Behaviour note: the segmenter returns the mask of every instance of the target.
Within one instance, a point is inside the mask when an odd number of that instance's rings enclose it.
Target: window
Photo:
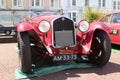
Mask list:
[[[18,7],[22,6],[22,4],[21,0],[14,0],[14,4],[12,5],[16,6],[20,6]]]
[[[3,5],[4,4],[4,0],[1,0],[1,4]]]
[[[13,0],[13,6],[22,7],[22,0]]]
[[[0,3],[0,5],[3,6],[4,4],[4,0],[0,0],[1,5]]]
[[[108,16],[103,17],[100,21],[104,22],[109,23],[110,15],[106,15]]]
[[[39,0],[36,0],[36,6],[39,6],[40,4]]]
[[[44,6],[43,5],[43,0],[32,0],[31,2],[31,6],[34,7]]]
[[[101,0],[99,0],[98,5],[98,7],[101,7]]]
[[[116,10],[116,1],[113,1],[113,9]]]
[[[104,7],[105,7],[105,3],[106,5],[105,0],[98,0],[98,7],[101,7],[99,8]]]
[[[69,18],[71,19],[71,13],[68,13]]]
[[[76,5],[76,0],[72,0],[72,5]]]
[[[51,0],[51,7],[55,6],[54,5],[54,0]]]
[[[73,13],[73,19],[76,23],[76,13]]]
[[[113,14],[111,19],[111,23],[116,23],[120,22],[120,13],[116,13],[114,14]]]
[[[118,10],[120,10],[120,1],[118,1]]]
[[[85,6],[89,6],[89,0],[85,0]]]
[[[105,7],[105,0],[103,0],[102,5],[102,7]]]
[[[60,9],[60,0],[49,0],[50,3],[49,8],[52,9]],[[63,3],[63,5],[64,5],[64,4]],[[67,5],[66,4],[66,6],[67,6]]]
[[[32,6],[34,6],[34,0],[32,0]]]
[[[3,7],[5,7],[5,0],[0,0],[0,5],[1,9]]]
[[[17,0],[14,0],[14,6],[17,6]]]

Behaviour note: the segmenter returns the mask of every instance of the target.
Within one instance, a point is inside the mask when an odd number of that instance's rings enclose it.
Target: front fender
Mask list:
[[[91,47],[91,46],[93,40],[93,36],[96,31],[103,31],[107,33],[109,33],[110,30],[109,27],[102,23],[101,23],[95,22],[97,23],[91,23],[90,26],[89,31],[86,33],[79,33],[77,35],[80,41],[80,36],[83,38],[82,39],[81,41],[83,42],[80,42],[80,44],[82,47],[82,53],[85,54],[89,54]],[[83,34],[82,35],[82,36],[80,35]]]
[[[15,26],[17,26],[17,32],[21,32],[28,31],[32,29],[32,25],[30,23],[26,22],[22,22],[20,23],[19,23]]]
[[[90,24],[90,30],[94,30],[92,31],[98,30],[96,29],[102,30],[106,32],[109,32],[110,30],[110,29],[107,25],[102,22],[94,22]]]
[[[79,42],[78,45],[80,45],[82,48],[82,54],[89,54],[91,47],[92,40],[94,32],[92,31],[88,32],[86,34],[78,33],[77,34],[77,41]]]

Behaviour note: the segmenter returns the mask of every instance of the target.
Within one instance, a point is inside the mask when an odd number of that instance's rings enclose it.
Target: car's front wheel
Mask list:
[[[31,52],[30,41],[29,36],[27,32],[18,32],[18,37],[17,35],[18,39],[17,41],[18,41],[19,55],[20,69],[24,72],[30,72],[31,70],[31,63],[32,65],[31,60]]]
[[[93,37],[93,39],[91,47],[91,51],[92,51],[90,55],[88,56],[89,60],[91,63],[101,67],[105,65],[109,60],[111,55],[111,45],[110,40],[106,32],[102,31],[96,31]]]

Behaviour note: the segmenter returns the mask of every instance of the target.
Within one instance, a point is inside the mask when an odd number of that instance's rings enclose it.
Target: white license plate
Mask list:
[[[58,54],[60,55],[55,55],[53,59],[53,61],[63,61],[76,60],[77,59],[77,55],[75,54]]]

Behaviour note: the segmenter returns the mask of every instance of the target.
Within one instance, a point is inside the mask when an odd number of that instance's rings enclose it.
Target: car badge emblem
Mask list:
[[[65,21],[65,18],[63,16],[62,21]]]

